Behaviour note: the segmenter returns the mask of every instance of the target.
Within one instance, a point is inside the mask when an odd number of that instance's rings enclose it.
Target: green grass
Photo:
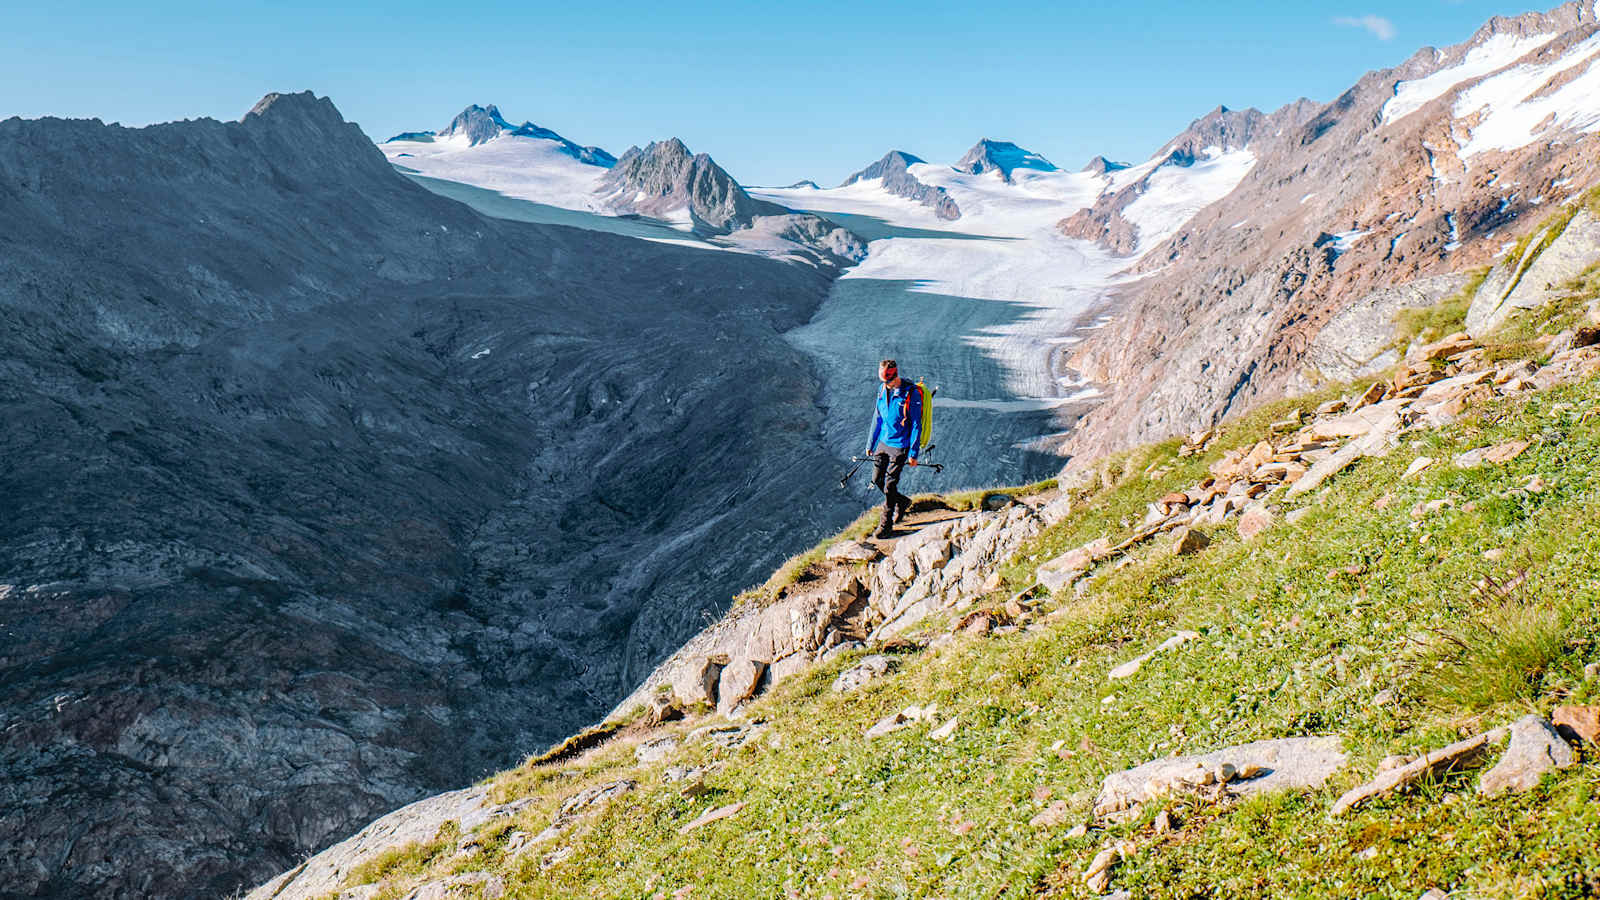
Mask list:
[[[1502,606],[1461,626],[1443,628],[1432,635],[1416,661],[1410,687],[1420,699],[1444,710],[1474,711],[1518,700],[1536,700],[1537,687],[1546,671],[1561,655],[1571,640],[1567,615],[1562,608],[1528,604],[1519,598],[1509,596]]]
[[[813,668],[754,702],[750,715],[769,720],[768,734],[736,749],[686,744],[668,763],[639,767],[627,742],[608,743],[561,766],[525,766],[492,779],[496,799],[532,798],[528,807],[485,828],[477,855],[422,851],[351,878],[387,877],[385,891],[402,891],[426,878],[477,868],[502,874],[512,898],[655,897],[691,887],[690,897],[1081,897],[1085,865],[1107,840],[1132,839],[1141,849],[1116,869],[1112,885],[1149,898],[1362,896],[1413,899],[1432,886],[1470,896],[1592,897],[1600,887],[1600,766],[1592,757],[1525,796],[1479,798],[1473,771],[1451,774],[1410,795],[1373,802],[1336,821],[1326,815],[1334,796],[1369,777],[1382,757],[1428,749],[1556,702],[1600,702],[1600,685],[1583,681],[1582,666],[1600,655],[1600,419],[1594,382],[1485,406],[1446,430],[1412,435],[1387,458],[1364,458],[1318,491],[1280,506],[1310,510],[1245,542],[1225,525],[1203,553],[1175,558],[1162,537],[1092,574],[1085,592],[1053,599],[1042,629],[995,637],[961,636],[943,647],[901,655],[894,673],[842,697],[828,687],[848,658]],[[1164,754],[1198,752],[1260,738],[1338,733],[1352,760],[1323,790],[1261,798],[1227,809],[1194,802],[1175,804],[1176,833],[1152,835],[1153,807],[1138,821],[1070,838],[1105,774]],[[1031,583],[1035,566],[1055,552],[1138,525],[1148,499],[1194,482],[1224,449],[1245,444],[1293,406],[1308,410],[1319,398],[1300,398],[1243,416],[1202,456],[1179,458],[1171,441],[1109,459],[1093,482],[1072,485],[1082,507],[1003,568],[1009,591]],[[515,858],[504,849],[510,831],[539,832],[566,796],[624,776],[640,786],[546,845]],[[932,702],[961,723],[948,742],[928,742],[924,725],[868,742],[864,729],[891,710]],[[1438,464],[1407,481],[1400,476],[1417,454],[1444,459],[1471,447],[1531,437],[1531,448],[1508,464],[1464,470]],[[1202,638],[1150,660],[1135,677],[1110,683],[1107,671],[1185,627]],[[705,795],[690,797],[661,777],[665,765],[712,765]],[[679,828],[706,810],[737,801],[749,804],[738,815],[680,836]],[[1062,826],[1036,830],[1027,821],[1052,800],[1065,800],[1072,817]],[[1413,505],[1448,495],[1456,505],[1415,521]],[[1538,495],[1512,491],[1534,473],[1550,485]],[[672,723],[664,731],[684,734],[714,718]],[[1470,649],[1453,654],[1436,641],[1452,634]],[[545,869],[544,856],[566,846],[575,852]],[[1522,573],[1514,591],[1495,590]]]

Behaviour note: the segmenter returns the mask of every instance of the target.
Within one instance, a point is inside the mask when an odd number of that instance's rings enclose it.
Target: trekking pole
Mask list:
[[[850,457],[856,464],[840,479],[840,485],[841,489],[846,488],[849,481],[864,462],[871,458],[869,457]]]

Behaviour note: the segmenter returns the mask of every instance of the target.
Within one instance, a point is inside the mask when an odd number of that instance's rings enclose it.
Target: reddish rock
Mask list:
[[[1570,704],[1555,707],[1550,721],[1565,735],[1593,744],[1600,744],[1600,705],[1574,706]]]
[[[1273,513],[1265,506],[1257,504],[1247,509],[1241,514],[1237,526],[1240,536],[1247,539],[1252,538],[1272,525],[1275,520]]]

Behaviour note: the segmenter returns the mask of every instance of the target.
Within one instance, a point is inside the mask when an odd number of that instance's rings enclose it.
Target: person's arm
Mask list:
[[[876,447],[882,427],[882,417],[875,401],[874,408],[873,423],[869,433],[869,440],[865,455],[871,456]]]

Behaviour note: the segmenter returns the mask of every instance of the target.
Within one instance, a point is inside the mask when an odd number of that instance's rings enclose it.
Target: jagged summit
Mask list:
[[[1058,171],[1056,167],[1041,155],[1027,150],[1009,141],[999,141],[983,138],[968,151],[954,167],[959,171],[969,174],[982,174],[992,171],[999,171],[1003,179],[1009,183],[1015,170],[1026,169],[1048,172]]]
[[[1101,155],[1097,155],[1089,161],[1082,171],[1099,175],[1103,175],[1113,171],[1123,170],[1132,167],[1129,163],[1112,161]]]
[[[495,105],[482,106],[475,104],[468,106],[460,113],[443,129],[436,134],[440,137],[450,137],[463,136],[467,138],[469,145],[474,146],[484,143],[512,130],[512,126],[504,119]]]
[[[923,159],[901,150],[891,150],[878,160],[848,177],[841,183],[840,187],[848,186],[862,180],[868,180],[882,178],[888,173],[903,172],[911,165],[925,163]]]
[[[427,143],[439,138],[465,137],[469,147],[475,147],[504,136],[552,141],[560,146],[561,152],[581,162],[608,168],[616,163],[616,157],[599,147],[580,145],[552,130],[528,121],[516,126],[505,119],[494,104],[484,105],[472,104],[454,117],[446,127],[435,132],[418,131],[404,132],[391,137],[386,143],[406,142]]]
[[[1220,105],[1205,115],[1198,118],[1163,148],[1167,161],[1178,165],[1187,166],[1211,152],[1225,152],[1244,148],[1261,128],[1268,116],[1253,107],[1236,111]]]
[[[606,197],[608,206],[618,212],[672,219],[686,212],[698,233],[725,234],[746,224],[757,215],[771,215],[787,212],[780,207],[751,198],[738,183],[707,154],[693,154],[680,138],[652,142],[643,148],[633,147],[623,154],[599,185],[597,192]]]
[[[921,158],[901,150],[892,150],[872,164],[848,177],[839,187],[845,187],[864,181],[878,180],[884,189],[893,195],[912,200],[933,209],[937,217],[944,220],[956,220],[961,214],[955,200],[941,187],[930,186],[918,180],[908,171],[910,166],[925,163]]]
[[[816,182],[809,179],[803,179],[786,186],[785,189],[804,189],[821,190],[820,186]]]

